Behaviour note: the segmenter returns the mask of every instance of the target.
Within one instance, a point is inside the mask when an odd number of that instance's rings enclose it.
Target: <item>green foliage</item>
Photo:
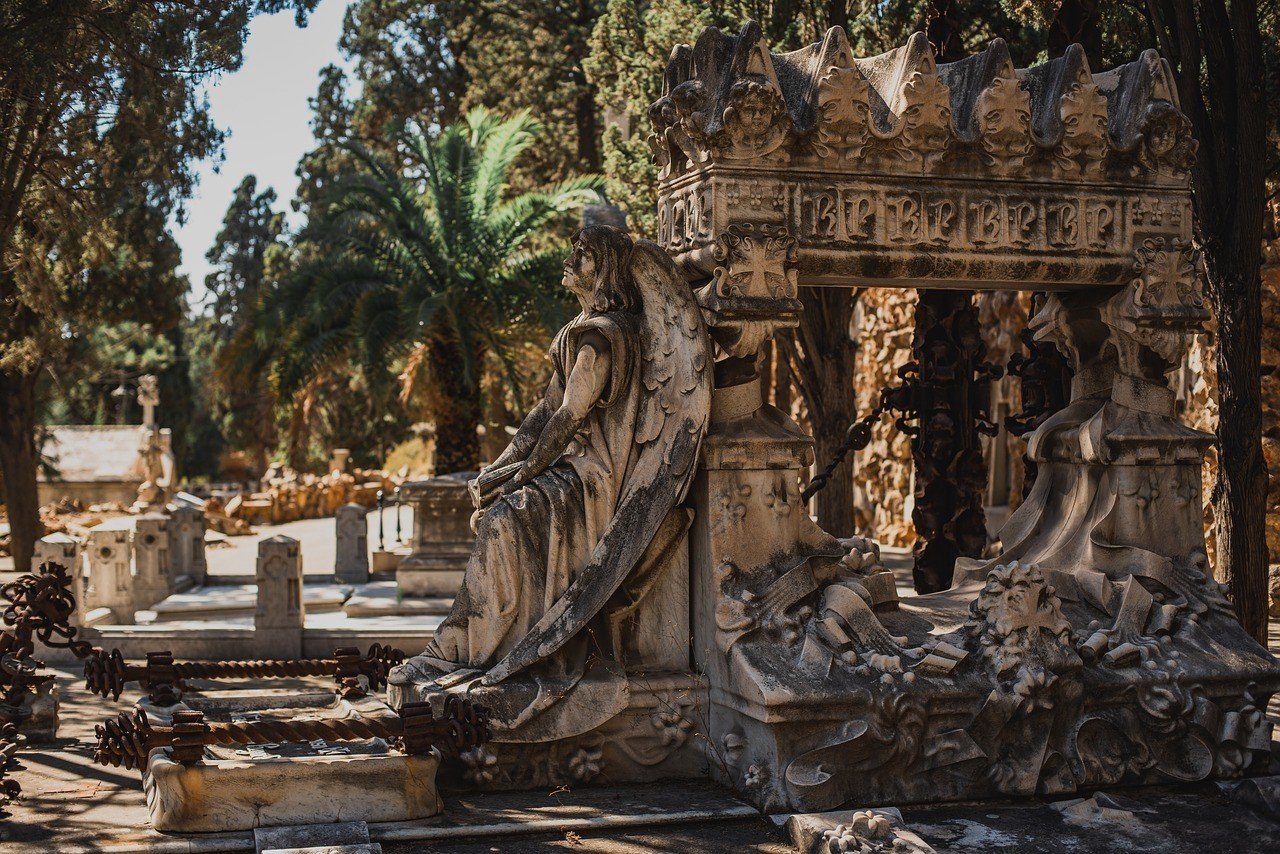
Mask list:
[[[312,405],[319,382],[352,363],[376,397],[397,385],[395,369],[404,369],[398,383],[403,401],[423,390],[437,425],[443,455],[450,453],[441,423],[464,422],[453,435],[473,466],[481,380],[487,358],[495,357],[515,390],[525,389],[514,352],[532,329],[558,326],[565,305],[554,285],[561,263],[563,247],[537,248],[536,239],[566,211],[597,198],[598,178],[579,177],[543,190],[513,195],[508,180],[516,160],[533,145],[540,128],[526,113],[504,120],[478,108],[433,136],[414,122],[398,133],[395,159],[353,142],[342,147],[359,167],[336,176],[304,230],[296,268],[267,296],[254,336],[270,345],[277,392],[298,410]]]

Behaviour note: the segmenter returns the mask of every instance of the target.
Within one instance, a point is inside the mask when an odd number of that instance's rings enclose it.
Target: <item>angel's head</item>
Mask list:
[[[633,312],[639,310],[639,297],[630,269],[631,254],[634,244],[627,231],[606,225],[591,225],[583,228],[576,233],[573,240],[573,250],[564,263],[563,285],[580,300],[585,310]]]

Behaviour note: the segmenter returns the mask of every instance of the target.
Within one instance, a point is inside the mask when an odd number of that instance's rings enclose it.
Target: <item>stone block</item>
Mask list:
[[[439,814],[443,806],[434,781],[440,758],[437,752],[419,756],[364,754],[246,760],[206,760],[188,767],[174,762],[163,749],[153,752],[142,783],[153,828],[163,832],[221,832],[272,826],[332,823],[340,821],[388,822],[422,819]]]
[[[366,822],[338,822],[338,823],[256,828],[254,832],[255,850],[258,854],[267,854],[265,852],[331,850],[347,849],[351,846],[371,843]]]
[[[207,581],[207,566],[205,548],[205,538],[206,524],[203,509],[181,504],[170,513],[168,528],[170,565],[175,578],[186,576],[194,586],[201,586]]]
[[[20,706],[24,717],[20,725],[21,734],[33,743],[45,743],[53,741],[57,738],[57,730],[59,723],[60,701],[58,686],[50,679],[37,687],[35,693],[25,695]]]
[[[404,483],[398,492],[403,502],[410,503],[414,510],[412,553],[400,560],[396,572],[396,580],[400,594],[405,597],[453,597],[461,585],[475,539],[470,523],[474,509],[466,484],[467,474],[457,474]]]
[[[340,582],[361,584],[369,581],[369,554],[367,536],[367,510],[359,504],[350,503],[338,508],[335,515],[336,554],[335,565],[335,578]]]

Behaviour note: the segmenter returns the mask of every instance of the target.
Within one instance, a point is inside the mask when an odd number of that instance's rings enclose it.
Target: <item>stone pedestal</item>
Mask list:
[[[367,510],[361,505],[350,503],[338,508],[335,515],[336,554],[335,565],[335,577],[338,582],[360,584],[367,583],[369,579],[369,564]]]
[[[134,610],[147,608],[164,599],[174,592],[173,578],[170,565],[168,518],[159,514],[146,514],[136,517],[133,544],[135,570],[134,587]]]
[[[207,579],[207,567],[205,549],[205,537],[206,523],[203,509],[182,505],[174,509],[169,517],[168,529],[169,541],[169,556],[172,574],[175,580],[183,576],[187,577],[193,586],[203,586]]]
[[[462,473],[406,483],[399,488],[401,500],[411,505],[414,511],[412,553],[399,562],[396,572],[397,585],[401,595],[417,597],[453,597],[460,586],[475,539],[469,523],[474,507],[465,483],[470,474]]]
[[[133,623],[135,609],[133,588],[131,531],[122,527],[105,530],[95,529],[88,534],[85,548],[88,582],[85,594],[84,612],[101,607],[109,608],[115,621],[119,623]]]
[[[257,602],[254,620],[254,632],[262,647],[273,651],[273,658],[296,658],[302,655],[302,634],[305,618],[305,610],[302,598],[303,576],[303,564],[298,540],[284,536],[276,536],[259,542],[256,572]]]

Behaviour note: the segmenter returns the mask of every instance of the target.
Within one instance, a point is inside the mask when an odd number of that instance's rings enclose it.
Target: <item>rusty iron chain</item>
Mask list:
[[[134,664],[125,661],[119,650],[106,651],[95,647],[84,662],[85,689],[104,698],[118,699],[127,683],[135,682],[151,690],[153,702],[170,705],[162,699],[189,679],[291,678],[313,676],[333,676],[346,691],[351,691],[359,676],[364,676],[374,691],[384,687],[390,669],[403,662],[405,656],[402,650],[375,642],[363,657],[355,647],[339,648],[331,658],[200,662],[174,662],[169,652],[149,653],[145,664]]]
[[[406,703],[396,714],[375,718],[313,719],[281,721],[270,720],[223,722],[208,722],[199,711],[181,711],[174,714],[172,726],[152,726],[145,712],[137,709],[132,715],[122,713],[97,725],[94,761],[101,765],[146,770],[150,753],[157,748],[171,748],[172,759],[183,764],[194,764],[203,758],[205,745],[264,744],[315,741],[348,741],[384,738],[408,755],[422,755],[435,747],[454,755],[472,750],[487,741],[490,735],[487,710],[459,696],[444,699],[441,716],[436,718],[430,702]]]

